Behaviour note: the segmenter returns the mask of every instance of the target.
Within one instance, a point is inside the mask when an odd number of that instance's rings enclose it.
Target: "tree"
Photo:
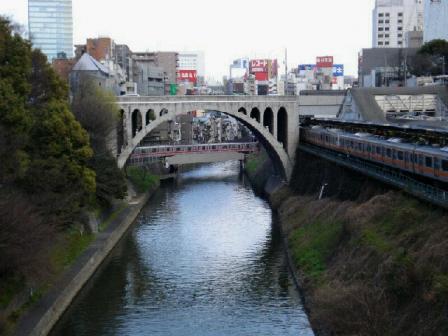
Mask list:
[[[124,173],[117,167],[116,160],[110,152],[111,145],[115,140],[119,118],[119,111],[116,104],[116,98],[111,94],[98,87],[88,76],[82,76],[76,88],[72,103],[72,110],[77,119],[89,134],[92,147],[94,151],[94,155],[89,162],[90,167],[96,172],[96,181],[97,185],[96,194],[97,201],[104,206],[109,206],[111,202],[114,198],[123,198],[127,190]]]
[[[415,75],[419,76],[424,75],[438,75],[446,73],[446,68],[448,61],[448,41],[439,39],[437,39],[426,43],[420,48],[418,52],[411,65],[412,71]]]
[[[74,221],[79,209],[87,203],[95,191],[95,173],[86,165],[92,154],[87,133],[75,119],[68,106],[67,86],[59,78],[48,63],[45,56],[38,50],[32,50],[30,43],[14,32],[11,23],[6,19],[0,17],[0,145],[0,158],[2,163],[0,167],[0,183],[5,184],[12,188],[17,188],[33,196],[33,201],[45,215],[47,220],[56,222],[60,225],[69,225]]]

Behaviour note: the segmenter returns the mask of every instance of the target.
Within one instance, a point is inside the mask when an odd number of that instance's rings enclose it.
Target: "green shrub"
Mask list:
[[[156,186],[159,182],[159,178],[155,175],[151,175],[146,169],[140,167],[136,167],[132,166],[127,168],[127,175],[130,180],[136,188],[138,192],[143,193],[148,191],[152,187]]]

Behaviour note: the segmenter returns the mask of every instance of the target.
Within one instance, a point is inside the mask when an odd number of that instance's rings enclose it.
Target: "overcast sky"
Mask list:
[[[185,51],[202,50],[205,54],[206,76],[219,79],[228,74],[228,68],[232,60],[240,57],[259,58],[278,58],[283,69],[284,49],[288,49],[288,67],[296,67],[301,63],[315,63],[315,57],[333,55],[335,63],[345,63],[346,74],[356,75],[358,50],[371,47],[371,15],[375,0],[275,0],[271,1],[257,0],[148,0],[73,0],[74,32],[74,44],[84,43],[87,37],[110,36],[118,43],[127,44],[134,51]],[[0,15],[7,15],[23,25],[27,25],[27,0],[0,0]]]

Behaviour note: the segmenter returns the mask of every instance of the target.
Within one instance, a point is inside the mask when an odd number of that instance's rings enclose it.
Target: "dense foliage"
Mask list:
[[[92,203],[96,189],[96,174],[88,165],[93,154],[87,133],[76,120],[69,108],[67,86],[52,69],[44,55],[38,50],[33,50],[30,43],[22,38],[7,19],[0,17],[0,225],[0,302],[7,303],[4,296],[12,278],[15,283],[32,283],[49,268],[49,251],[56,232],[72,227],[80,220],[82,209]]]
[[[122,171],[117,167],[115,159],[109,150],[113,145],[116,139],[115,137],[119,120],[119,112],[116,106],[116,97],[97,86],[88,76],[81,77],[78,85],[74,90],[74,95],[72,103],[72,110],[75,116],[82,126],[87,130],[94,153],[93,157],[89,161],[89,166],[96,172],[96,198],[99,204],[103,206],[109,206],[114,198],[123,198],[126,193],[126,186],[125,177]]]

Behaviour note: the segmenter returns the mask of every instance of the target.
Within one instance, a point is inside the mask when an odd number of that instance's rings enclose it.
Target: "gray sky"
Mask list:
[[[356,75],[358,51],[362,48],[371,47],[371,15],[375,0],[276,0],[272,1],[258,0],[190,0],[128,0],[124,1],[110,0],[73,0],[74,32],[74,44],[84,43],[87,37],[110,36],[118,43],[127,44],[134,51],[158,50],[163,51],[182,51],[203,50],[205,54],[206,76],[219,79],[228,74],[228,67],[232,60],[239,57],[262,58],[278,58],[283,70],[284,49],[288,48],[288,67],[296,67],[300,63],[315,63],[315,57],[333,55],[336,63],[344,63],[346,74]],[[27,0],[0,0],[0,15],[7,15],[23,25],[27,25]]]

